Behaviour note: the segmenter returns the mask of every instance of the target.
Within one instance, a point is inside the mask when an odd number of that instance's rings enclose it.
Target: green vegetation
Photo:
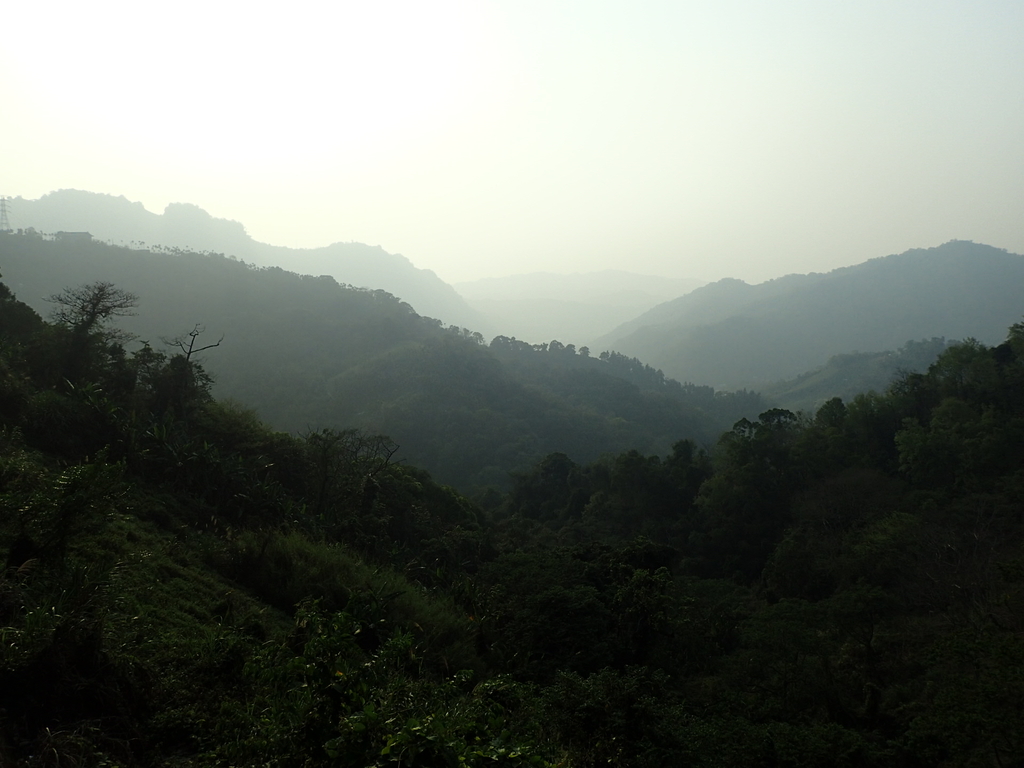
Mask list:
[[[1020,766],[1024,743],[1024,322],[995,348],[970,339],[945,350],[926,372],[899,376],[885,392],[827,401],[812,417],[776,408],[737,422],[710,450],[684,438],[659,456],[631,449],[584,462],[555,451],[516,475],[507,494],[491,491],[483,508],[397,458],[395,442],[367,431],[324,427],[297,437],[269,430],[250,410],[213,398],[210,378],[196,359],[143,346],[130,353],[113,322],[120,312],[146,312],[146,302],[103,282],[64,291],[49,323],[0,289],[0,764],[98,766],[544,766]],[[470,382],[518,357],[552,393],[585,392],[590,357],[554,344],[538,350],[506,338],[489,347],[444,329],[433,347],[442,361],[422,372],[423,382],[452,366]],[[677,386],[635,360],[609,355],[595,363],[617,369],[622,409],[640,402],[668,409]],[[65,308],[118,307],[91,317]]]
[[[210,398],[208,376],[185,353],[168,358],[147,346],[126,355],[109,320],[134,308],[135,297],[100,282],[65,292],[50,325],[2,289],[0,316],[17,320],[1,327],[3,428],[0,436],[0,548],[5,562],[0,591],[0,763],[26,765],[409,765],[546,764],[537,723],[523,703],[527,689],[490,671],[477,652],[473,620],[453,597],[463,556],[485,545],[475,508],[454,492],[433,483],[425,473],[393,463],[394,445],[386,439],[324,429],[297,439],[270,431],[249,412]],[[88,317],[65,307],[101,308]]]

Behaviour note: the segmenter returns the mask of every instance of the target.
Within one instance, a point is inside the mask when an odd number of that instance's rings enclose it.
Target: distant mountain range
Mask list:
[[[503,334],[533,343],[545,343],[554,340],[579,346],[591,344],[620,325],[661,303],[683,295],[704,283],[694,279],[675,279],[631,273],[619,270],[572,274],[542,272],[483,279],[471,282],[456,283],[454,287],[485,319],[484,335]]]
[[[8,202],[18,228],[33,228],[41,232],[86,231],[98,239],[116,244],[144,248],[160,246],[198,252],[220,253],[260,266],[279,266],[302,274],[329,275],[342,283],[386,291],[409,303],[419,313],[452,324],[474,328],[482,324],[482,319],[453,288],[431,271],[417,268],[404,256],[389,253],[380,247],[356,243],[335,243],[321,248],[301,249],[270,245],[253,240],[240,222],[216,218],[195,205],[180,203],[169,204],[162,215],[147,211],[142,204],[121,197],[76,190],[59,190],[32,201],[17,197]]]
[[[448,285],[430,271],[415,268],[407,258],[361,243],[338,243],[318,249],[294,249],[255,242],[240,223],[215,218],[193,204],[171,204],[161,216],[123,198],[65,189],[34,200],[9,200],[14,226],[47,232],[88,230],[95,238],[144,250],[159,245],[170,251],[224,254],[257,266],[278,267],[312,275],[329,275],[342,284],[384,290],[406,302],[421,315],[492,336],[512,337],[538,346],[554,340],[598,353],[608,349],[638,359],[677,380],[726,390],[755,389],[793,407],[809,408],[833,395],[847,396],[864,388],[883,388],[895,369],[926,366],[932,348],[916,347],[908,358],[907,342],[973,337],[995,345],[1024,313],[1024,257],[989,246],[962,241],[875,259],[825,274],[790,275],[756,285],[729,278],[710,284],[610,271],[569,275],[537,273]],[[92,275],[84,264],[59,268],[60,286],[117,276]],[[11,286],[22,294],[16,274]]]
[[[343,284],[385,290],[411,305],[419,314],[480,332],[487,337],[508,335],[537,344],[555,339],[582,346],[656,305],[683,294],[703,283],[695,280],[671,279],[614,271],[567,275],[542,273],[487,279],[450,286],[430,270],[416,268],[405,256],[389,253],[379,246],[339,242],[321,248],[301,249],[270,245],[253,240],[239,222],[214,217],[194,204],[171,203],[161,215],[147,211],[141,203],[110,195],[77,190],[59,190],[32,201],[18,197],[8,201],[15,226],[44,232],[73,231],[89,232],[98,240],[136,248],[161,247],[201,253],[219,253],[260,266],[278,266],[301,274],[330,275]]]
[[[791,379],[821,366],[834,355],[898,350],[909,341],[939,337],[958,339],[973,337],[992,345],[1004,340],[1007,328],[1024,315],[1024,257],[991,246],[954,240],[936,248],[917,249],[822,274],[792,275],[755,285],[732,279],[718,281],[658,306],[598,339],[594,346],[634,356],[680,380],[729,389],[744,387],[761,389],[770,383]]]

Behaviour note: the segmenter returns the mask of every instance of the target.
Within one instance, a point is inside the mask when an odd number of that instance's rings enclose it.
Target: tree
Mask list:
[[[97,282],[75,288],[66,288],[62,292],[50,296],[48,300],[55,305],[52,315],[54,322],[68,330],[66,353],[61,366],[63,379],[75,386],[82,381],[91,367],[106,353],[133,337],[126,332],[105,327],[106,321],[113,317],[132,316],[139,300],[136,295],[118,288],[108,282]]]
[[[112,283],[102,281],[74,288],[66,288],[60,293],[51,295],[48,301],[56,305],[52,315],[54,321],[70,328],[75,334],[84,336],[89,334],[109,318],[135,315],[134,309],[138,304],[138,297],[134,294],[115,287]]]
[[[206,329],[197,323],[191,332],[168,339],[162,339],[166,345],[178,347],[182,353],[173,355],[165,367],[159,389],[161,395],[158,399],[158,410],[162,413],[170,411],[182,420],[186,420],[195,406],[208,400],[212,379],[199,364],[191,359],[193,355],[219,346],[223,340],[223,336],[215,343],[196,348],[197,339]]]
[[[805,472],[795,448],[803,429],[795,415],[787,410],[775,408],[761,413],[758,421],[740,420],[720,439],[716,452],[717,473],[702,484],[696,502],[698,513],[698,529],[691,538],[707,574],[715,576],[738,576],[749,580],[757,577],[781,538],[788,521],[789,503]]]
[[[224,335],[215,343],[206,345],[199,348],[195,348],[195,344],[199,336],[205,331],[205,327],[197,323],[192,330],[187,335],[189,341],[185,342],[185,335],[175,337],[164,342],[171,346],[177,346],[181,351],[185,358],[186,362],[190,362],[192,355],[217,347],[223,342]]]

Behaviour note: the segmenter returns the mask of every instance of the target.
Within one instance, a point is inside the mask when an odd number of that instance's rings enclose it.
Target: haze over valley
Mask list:
[[[619,270],[606,270],[601,272],[580,273],[566,275],[546,272],[486,279],[453,285],[473,308],[479,312],[485,329],[536,343],[556,339],[570,339],[578,345],[590,344],[623,323],[665,301],[679,297],[700,285],[699,280],[641,275]]]
[[[861,264],[824,273],[782,276],[756,285],[730,278],[703,285],[697,279],[672,279],[614,270],[566,275],[542,272],[447,285],[430,270],[417,269],[406,257],[359,243],[337,243],[320,249],[290,249],[256,242],[241,223],[217,219],[192,204],[175,204],[159,216],[121,197],[65,189],[36,200],[8,199],[8,213],[26,228],[43,232],[83,232],[121,247],[104,251],[124,265],[103,267],[108,275],[131,275],[138,267],[123,251],[166,255],[139,263],[173,263],[180,254],[208,254],[264,269],[290,264],[299,275],[328,276],[343,285],[388,292],[412,311],[489,343],[500,336],[540,350],[552,345],[620,354],[680,382],[724,390],[774,391],[777,403],[812,411],[833,396],[851,397],[861,391],[885,389],[898,371],[923,371],[948,342],[969,337],[994,344],[1020,311],[1019,285],[1024,284],[1022,257],[985,245],[962,241],[870,259]],[[47,308],[41,298],[58,291],[74,274],[83,283],[100,267],[84,255],[63,266],[38,264],[26,273],[13,261],[10,283],[43,313]],[[223,394],[239,395],[232,379],[246,366],[213,364]],[[192,307],[203,317],[223,315],[215,294],[209,294],[209,304]],[[264,416],[285,429],[299,429],[299,421],[261,410]],[[137,329],[147,340],[166,335],[167,330],[152,322]],[[844,355],[844,375],[814,372]],[[139,272],[129,287],[144,296],[152,280]],[[315,409],[304,417],[309,424],[321,420]],[[170,322],[160,309],[150,316]],[[391,425],[388,430],[402,435],[402,426]],[[852,372],[855,359],[865,370]],[[800,376],[804,384],[785,383]],[[879,354],[889,363],[871,361]]]
[[[1024,5],[1019,0],[714,3],[461,0],[256,4],[227,0],[144,3],[100,0],[86,4],[31,2],[4,7],[0,76],[0,767],[545,768],[806,768],[1021,768],[1024,739]]]

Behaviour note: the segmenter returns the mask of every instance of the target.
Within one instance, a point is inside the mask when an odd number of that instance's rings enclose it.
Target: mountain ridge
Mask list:
[[[98,239],[133,247],[160,246],[198,252],[222,253],[261,266],[280,266],[293,271],[314,275],[329,274],[340,282],[359,287],[384,290],[409,303],[421,314],[459,325],[475,327],[482,321],[454,288],[440,279],[433,271],[416,268],[405,255],[388,253],[382,247],[353,242],[337,242],[317,248],[294,248],[263,243],[253,239],[240,222],[215,217],[197,205],[177,202],[169,203],[162,214],[150,212],[139,202],[130,201],[124,197],[77,190],[57,190],[32,201],[18,197],[11,200],[19,227],[47,231],[88,231]]]
[[[898,349],[909,340],[935,337],[958,338],[975,337],[987,343],[996,343],[1005,328],[1024,315],[1020,286],[1024,284],[1024,257],[990,246],[964,241],[952,241],[941,246],[885,256],[825,273],[789,275],[752,286],[733,278],[716,282],[658,307],[598,340],[597,346],[640,358],[675,378],[725,388],[756,387],[794,377],[817,368],[833,355]]]

